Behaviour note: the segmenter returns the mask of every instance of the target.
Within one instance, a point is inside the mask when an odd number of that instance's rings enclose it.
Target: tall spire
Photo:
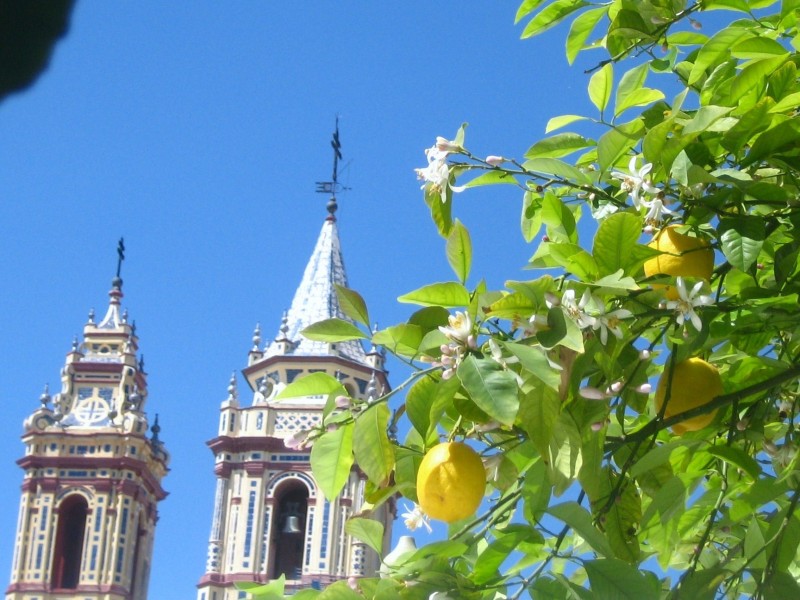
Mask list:
[[[307,340],[300,333],[303,329],[316,322],[332,318],[350,320],[340,308],[336,291],[336,285],[347,287],[347,278],[344,266],[335,214],[337,209],[336,192],[342,189],[338,181],[338,164],[342,157],[337,115],[336,126],[331,143],[334,153],[332,181],[316,182],[317,193],[331,193],[327,206],[329,214],[325,221],[290,308],[281,325],[279,334],[266,350],[266,356],[284,354],[304,356],[326,356],[337,355],[366,364],[366,354],[360,342],[356,340],[332,344]]]

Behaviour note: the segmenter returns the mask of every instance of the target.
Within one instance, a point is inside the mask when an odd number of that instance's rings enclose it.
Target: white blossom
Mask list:
[[[311,443],[308,441],[309,431],[305,430],[300,430],[288,435],[284,440],[284,444],[287,449],[299,450],[304,448]]]
[[[592,299],[591,294],[588,289],[584,291],[580,301],[575,301],[575,290],[569,289],[564,292],[561,300],[561,304],[567,315],[574,320],[581,329],[593,327],[595,323],[595,319],[583,310],[588,306]]]
[[[676,287],[679,297],[677,300],[673,300],[666,302],[666,308],[677,312],[676,322],[682,326],[686,320],[689,320],[697,331],[702,330],[702,322],[694,309],[703,306],[707,306],[713,304],[712,296],[700,294],[701,290],[706,283],[702,280],[696,283],[690,292],[687,292],[683,278],[679,275],[676,282]]]
[[[642,202],[641,197],[642,190],[652,194],[658,193],[659,189],[652,185],[646,177],[653,168],[653,163],[646,163],[639,169],[636,168],[637,157],[633,156],[629,162],[628,173],[624,173],[616,171],[611,173],[611,177],[622,181],[621,188],[629,194],[636,209],[639,210]]]
[[[600,329],[600,340],[603,345],[607,344],[609,330],[617,339],[622,339],[623,333],[620,326],[622,319],[628,318],[633,316],[632,312],[626,309],[619,309],[606,313],[603,304],[599,302],[600,308],[600,313],[595,317],[592,326],[594,330]]]
[[[657,227],[661,225],[662,219],[662,214],[675,215],[675,212],[665,207],[662,199],[656,196],[653,200],[648,202],[644,201],[643,203],[648,209],[644,219],[645,224],[650,226]]]
[[[449,184],[450,172],[446,159],[450,150],[444,149],[440,149],[438,139],[446,141],[445,147],[458,148],[443,138],[437,138],[437,144],[425,151],[428,162],[427,167],[415,169],[418,179],[423,180],[422,190],[429,184],[442,196],[442,201],[445,202],[445,192],[448,187],[454,192],[460,192],[464,190],[466,186],[453,186]]]
[[[432,531],[428,517],[417,504],[413,504],[412,508],[406,505],[406,512],[402,513],[401,516],[404,520],[404,524],[410,531],[414,531],[420,527],[424,527],[430,534]]]
[[[469,344],[472,333],[472,322],[469,316],[466,312],[457,311],[454,315],[450,315],[448,319],[448,326],[439,326],[439,330],[449,339],[458,344],[465,347]]]

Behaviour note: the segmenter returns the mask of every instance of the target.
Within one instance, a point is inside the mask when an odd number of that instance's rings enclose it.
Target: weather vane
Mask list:
[[[124,254],[125,249],[124,244],[124,238],[120,237],[117,248],[118,260],[116,272],[116,277],[120,279],[121,267],[122,263],[125,257]]]
[[[349,189],[342,186],[338,183],[338,167],[339,161],[342,157],[338,126],[339,117],[337,114],[336,119],[336,127],[332,137],[331,145],[334,152],[333,169],[332,180],[328,181],[316,182],[316,193],[328,193],[332,195],[332,201],[335,201],[335,196],[338,191]]]

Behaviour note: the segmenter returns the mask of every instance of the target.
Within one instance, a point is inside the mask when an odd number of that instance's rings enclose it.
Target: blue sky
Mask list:
[[[218,413],[232,371],[244,368],[255,324],[260,321],[265,338],[276,335],[282,311],[288,307],[325,216],[325,196],[314,193],[316,181],[329,179],[333,161],[329,141],[338,112],[344,156],[340,179],[351,190],[339,196],[339,226],[350,283],[366,297],[372,317],[383,326],[403,321],[414,308],[396,304],[396,297],[421,285],[453,278],[413,173],[437,135],[451,137],[462,122],[469,122],[466,145],[476,153],[521,157],[530,144],[543,136],[547,119],[563,113],[593,114],[585,92],[587,78],[580,67],[567,72],[561,29],[535,40],[519,41],[522,27],[513,25],[517,2],[290,3],[197,1],[192,3],[108,2],[79,1],[68,36],[58,44],[49,69],[31,89],[0,104],[0,276],[5,288],[0,298],[0,399],[6,411],[0,426],[0,503],[7,508],[0,520],[0,582],[9,575],[22,471],[14,463],[22,454],[21,423],[36,407],[45,382],[56,392],[64,357],[92,307],[102,316],[116,265],[116,239],[125,236],[124,303],[135,321],[149,376],[148,413],[161,415],[162,437],[172,455],[171,472],[163,482],[170,495],[160,506],[150,597],[159,600],[190,598],[204,569],[213,498],[212,455],[204,443],[216,434]],[[456,213],[472,232],[474,252],[473,282],[483,276],[497,288],[504,280],[532,277],[521,269],[534,251],[519,235],[520,191],[508,185],[464,193],[457,197]],[[390,379],[401,382],[402,369],[394,363]]]

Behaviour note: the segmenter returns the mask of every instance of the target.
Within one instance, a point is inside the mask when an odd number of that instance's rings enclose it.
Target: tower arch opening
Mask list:
[[[54,589],[76,589],[79,583],[87,517],[89,508],[86,500],[81,494],[70,494],[59,504],[53,563],[52,581]]]
[[[307,521],[309,491],[304,483],[296,479],[286,480],[275,492],[275,510],[272,524],[271,549],[272,562],[269,578],[278,578],[282,575],[291,580],[300,579],[302,575],[303,559],[303,550]]]

